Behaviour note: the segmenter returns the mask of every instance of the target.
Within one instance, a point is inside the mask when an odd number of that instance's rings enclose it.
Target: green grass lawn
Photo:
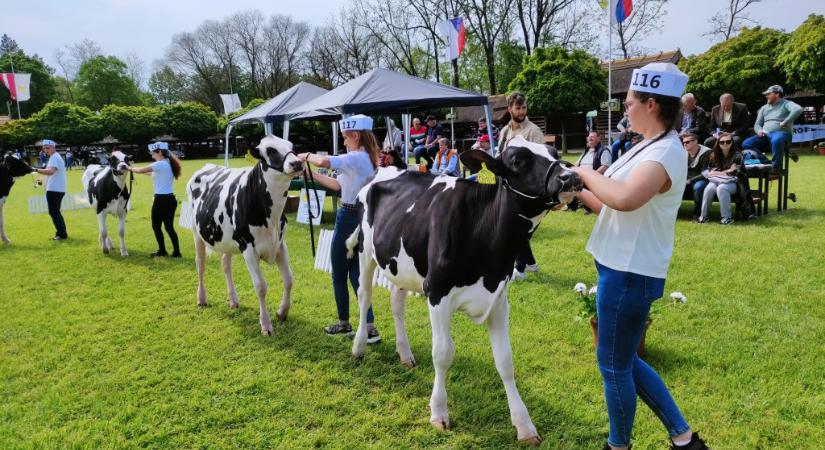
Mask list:
[[[408,333],[418,366],[411,370],[400,365],[394,351],[394,334],[387,291],[375,289],[375,316],[385,342],[369,347],[363,362],[350,357],[351,341],[326,337],[321,328],[336,319],[329,274],[313,270],[307,226],[297,225],[292,214],[287,238],[296,279],[289,321],[275,324],[274,337],[260,336],[256,298],[242,260],[234,259],[241,309],[229,310],[218,257],[208,260],[207,285],[211,308],[196,308],[196,279],[190,231],[180,228],[184,259],[149,259],[156,249],[150,223],[151,178],[139,176],[127,228],[130,257],[104,256],[98,248],[96,216],[90,209],[65,212],[70,241],[49,241],[54,232],[48,214],[28,214],[27,197],[44,193],[24,177],[15,185],[6,206],[6,229],[14,244],[0,247],[0,448],[322,448],[500,448],[516,446],[503,388],[494,366],[486,331],[458,314],[452,329],[458,351],[447,382],[453,430],[441,433],[430,426],[428,404],[433,374],[426,300],[411,297],[407,311]],[[785,212],[726,227],[714,223],[690,223],[690,203],[684,203],[676,229],[676,246],[665,292],[684,291],[688,304],[666,309],[656,317],[647,335],[648,362],[660,372],[693,428],[715,449],[818,449],[825,441],[825,282],[825,246],[823,178],[825,157],[806,155],[793,165],[790,189],[799,199]],[[589,324],[573,321],[577,308],[573,284],[596,281],[592,258],[583,250],[596,217],[558,211],[547,216],[532,241],[541,270],[510,288],[512,338],[517,384],[547,449],[593,449],[602,447],[607,433],[607,419]],[[666,449],[667,435],[655,416],[640,402],[634,436],[634,449]],[[269,309],[274,319],[282,285],[275,266],[264,266],[270,286]],[[187,161],[176,191],[183,200],[186,179],[206,161]],[[69,173],[69,191],[80,191],[80,170]],[[355,297],[350,311],[357,317]],[[112,233],[117,220],[109,218]]]

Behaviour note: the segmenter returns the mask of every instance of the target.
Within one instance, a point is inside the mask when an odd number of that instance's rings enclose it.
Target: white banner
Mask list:
[[[318,198],[316,203],[315,191],[310,192],[305,188],[301,190],[299,206],[296,218],[297,222],[305,224],[309,224],[310,210],[311,209],[313,219],[312,220],[313,225],[320,225],[326,191],[322,189],[318,189],[317,192]]]
[[[241,109],[241,102],[239,98],[238,94],[220,94],[221,99],[224,107],[225,115],[230,114]]]
[[[814,141],[817,140],[825,139],[825,124],[813,124],[809,125],[793,125],[793,134],[792,141],[793,143]]]

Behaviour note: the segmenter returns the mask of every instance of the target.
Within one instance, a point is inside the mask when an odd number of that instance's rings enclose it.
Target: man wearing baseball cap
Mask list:
[[[62,201],[66,191],[67,185],[65,164],[62,158],[56,151],[56,146],[55,142],[49,139],[43,139],[41,142],[43,152],[49,157],[45,168],[40,169],[34,168],[32,171],[46,176],[45,186],[48,211],[56,230],[56,233],[53,239],[58,241],[67,239],[67,235],[65,222],[60,210]]]
[[[771,152],[773,156],[772,163],[774,170],[782,170],[782,153],[787,143],[791,142],[793,132],[792,127],[793,123],[802,112],[802,108],[797,104],[784,98],[784,91],[781,85],[772,85],[763,94],[768,102],[759,109],[754,126],[755,135],[745,140],[742,145],[743,149],[755,149],[765,153]]]

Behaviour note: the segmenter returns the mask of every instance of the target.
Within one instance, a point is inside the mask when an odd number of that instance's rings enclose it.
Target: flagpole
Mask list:
[[[15,92],[14,95],[16,103],[18,115],[18,119],[22,118],[20,110],[18,94],[18,92]],[[15,73],[13,63],[13,57],[12,52],[9,52],[10,63],[11,67],[12,75],[13,78],[16,78],[14,75]],[[15,91],[17,91],[17,86],[16,79],[15,80]]]
[[[607,103],[608,111],[607,138],[608,146],[612,146],[612,36],[611,9],[612,2],[610,2],[607,9],[607,13],[609,36],[608,70],[608,96]]]

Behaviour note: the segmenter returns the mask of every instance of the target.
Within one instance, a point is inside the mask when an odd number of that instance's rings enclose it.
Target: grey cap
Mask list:
[[[781,85],[771,85],[767,90],[762,93],[762,95],[766,95],[770,93],[778,93],[784,95],[784,91]]]

